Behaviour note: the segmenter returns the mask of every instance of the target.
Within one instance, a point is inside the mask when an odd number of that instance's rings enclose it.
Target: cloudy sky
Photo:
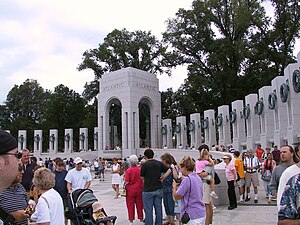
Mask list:
[[[27,79],[36,79],[43,88],[52,90],[56,85],[63,84],[81,94],[85,83],[93,80],[93,72],[89,70],[79,72],[76,68],[82,59],[82,54],[86,49],[96,48],[98,44],[103,42],[103,38],[114,29],[121,29],[125,28],[130,31],[139,30],[150,31],[160,39],[160,35],[166,28],[165,22],[169,17],[174,17],[179,8],[190,8],[192,0],[90,0],[83,1],[59,0],[0,0],[0,79],[0,105],[4,102],[8,93],[15,84],[20,85]],[[170,79],[167,75],[158,75],[160,82],[160,90],[165,90],[169,87],[177,89],[186,77],[185,68],[177,68]],[[300,46],[298,42],[295,52],[300,51]]]
[[[169,17],[174,17],[179,8],[190,8],[192,0],[101,0],[89,0],[83,1],[59,0],[0,0],[0,79],[0,105],[5,101],[8,93],[15,84],[20,85],[27,79],[36,79],[43,88],[52,90],[56,85],[63,84],[81,94],[85,83],[92,80],[94,76],[92,70],[87,70],[79,72],[76,68],[82,59],[82,54],[86,49],[96,48],[98,44],[103,42],[104,37],[114,29],[121,29],[125,28],[130,31],[141,30],[150,31],[159,38],[161,33],[167,28],[165,22]],[[178,88],[185,77],[185,68],[176,71],[171,79],[165,75],[159,76],[160,82],[160,89],[164,90],[169,87]]]

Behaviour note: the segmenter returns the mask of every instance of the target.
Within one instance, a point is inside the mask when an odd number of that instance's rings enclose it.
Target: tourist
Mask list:
[[[270,203],[272,195],[270,191],[269,185],[272,173],[276,166],[276,162],[273,160],[272,155],[270,152],[267,154],[267,158],[264,161],[262,167],[262,175],[261,177],[264,183],[264,188],[266,196],[269,200],[267,201]]]
[[[300,223],[300,198],[299,200],[300,192],[300,173],[299,173],[289,179],[284,189],[280,202],[278,216],[278,225],[299,225]]]
[[[198,174],[193,172],[195,165],[194,161],[190,156],[185,156],[180,162],[180,168],[182,173],[185,177],[177,189],[177,185],[174,185],[173,192],[173,196],[175,200],[180,200],[180,206],[181,210],[180,215],[182,222],[184,222],[183,217],[186,212],[189,216],[190,220],[184,224],[197,225],[205,225],[205,206],[203,202],[203,196],[202,181],[198,175]]]
[[[155,210],[155,214],[156,216],[155,221],[155,225],[162,225],[162,182],[172,171],[160,161],[154,159],[154,153],[152,149],[145,149],[144,154],[146,161],[142,166],[140,175],[144,180],[144,186],[142,195],[145,214],[145,225],[153,225],[153,207]],[[163,173],[165,174],[162,177],[161,174]]]
[[[237,179],[236,181],[238,189],[239,189],[240,201],[242,203],[244,202],[245,186],[245,176],[244,165],[243,160],[238,156],[240,156],[240,152],[239,151],[235,151],[234,154],[235,161],[235,165],[237,173]]]
[[[120,185],[122,181],[121,179],[120,172],[120,167],[121,167],[116,158],[113,158],[112,161],[112,167],[111,171],[112,175],[112,187],[115,192],[115,199],[117,199],[119,197],[120,193]]]
[[[274,161],[275,159],[276,165],[279,165],[280,161],[280,151],[277,146],[274,146],[274,148],[272,152],[273,158]]]
[[[90,186],[92,178],[90,171],[87,170],[89,169],[83,168],[83,160],[79,157],[78,157],[74,159],[75,166],[76,167],[70,170],[69,170],[65,178],[66,182],[67,180],[67,185],[68,193],[73,193],[71,192],[77,189],[88,189]]]
[[[218,198],[218,197],[215,192],[215,185],[214,178],[210,175],[205,176],[201,176],[201,172],[202,173],[204,172],[205,174],[204,168],[207,166],[214,166],[214,162],[211,158],[208,151],[209,150],[203,149],[200,152],[200,156],[198,160],[196,161],[195,168],[196,173],[198,173],[201,177],[203,181],[204,182],[208,183],[210,185],[211,193],[210,191],[210,196],[214,198]]]
[[[105,158],[103,158],[98,161],[100,161],[99,164],[99,175],[100,181],[104,181],[105,175],[104,177],[105,173],[105,169],[107,164],[107,162]]]
[[[99,176],[99,164],[98,159],[97,157],[94,161],[93,166],[94,164],[94,168],[95,178],[98,178]]]
[[[53,189],[55,182],[55,176],[49,169],[41,167],[34,172],[33,184],[39,189],[41,195],[35,208],[35,212],[31,215],[31,220],[39,224],[60,225],[64,225],[64,213],[63,202],[61,197],[58,192]]]
[[[271,148],[267,146],[265,149],[265,150],[262,156],[262,160],[268,159],[267,158],[267,156],[270,152],[271,154]]]
[[[164,153],[161,157],[162,163],[165,165],[172,171],[164,180],[162,184],[163,190],[163,202],[165,210],[165,212],[167,216],[167,222],[164,223],[164,225],[174,225],[175,211],[174,213],[175,203],[172,194],[173,184],[173,180],[178,178],[178,174],[176,170],[174,165],[172,164],[174,159],[173,159],[172,155],[168,153]]]
[[[230,154],[227,154],[222,157],[226,165],[225,166],[225,171],[228,187],[227,194],[228,192],[229,203],[228,210],[231,210],[237,208],[237,201],[235,192],[236,180],[237,179],[236,170],[235,166],[231,161],[232,158]]]
[[[141,168],[137,166],[139,162],[136,155],[133,155],[129,156],[129,161],[130,167],[126,172],[125,180],[126,188],[126,205],[127,207],[129,224],[132,225],[135,218],[135,206],[136,208],[138,218],[142,223],[143,219],[143,204],[142,195],[143,185],[143,180],[141,179],[140,174]]]
[[[67,183],[65,180],[65,178],[68,172],[67,171],[65,168],[65,164],[63,160],[60,158],[56,158],[55,161],[56,167],[53,173],[55,174],[55,186],[52,188],[55,190],[59,193],[63,201],[64,210],[66,210],[67,204],[68,191],[67,187]],[[67,225],[67,220],[65,220],[65,224]]]
[[[275,200],[277,199],[277,195],[280,178],[283,172],[289,167],[299,161],[294,151],[293,147],[292,147],[288,145],[285,145],[280,148],[281,155],[280,153],[281,160],[281,164],[275,167],[275,168],[272,173],[271,178],[269,185],[270,190],[272,194],[272,196],[274,196],[273,200]]]
[[[212,224],[213,216],[213,199],[210,195],[211,191],[211,189],[210,185],[205,182],[202,182],[203,186],[203,203],[205,204],[206,214],[205,221],[205,225],[207,225]],[[202,177],[208,176],[210,174],[213,178],[215,175],[215,171],[213,166],[206,166],[204,169],[205,173],[203,172],[199,175]],[[200,151],[205,148],[208,152],[209,150],[209,148],[205,143],[198,148],[199,152]]]
[[[292,165],[285,170],[284,171],[281,176],[280,179],[278,188],[277,199],[277,204],[279,210],[279,206],[281,199],[282,194],[286,185],[286,184],[290,178],[300,173],[300,164],[299,160],[296,164]],[[295,154],[300,160],[300,153],[298,145],[297,147],[296,145],[294,149],[295,150]]]
[[[29,200],[30,194],[30,189],[32,185],[32,181],[34,173],[34,168],[36,167],[36,163],[35,162],[30,160],[30,154],[29,150],[25,149],[23,149],[22,152],[22,156],[21,161],[24,173],[23,175],[21,184],[23,185],[27,193],[28,198]]]
[[[19,173],[18,170],[18,166],[20,162],[19,157],[20,159],[20,155],[17,150],[18,144],[16,140],[12,135],[5,131],[0,129],[0,182],[0,193],[2,192],[13,183],[16,177]]]
[[[0,194],[0,207],[12,216],[16,222],[17,225],[26,225],[28,224],[27,220],[29,215],[29,211],[30,213],[33,207],[33,206],[28,207],[27,200],[27,195],[26,191],[22,185],[20,183],[22,179],[23,170],[21,166],[19,168],[19,172],[11,186],[7,188],[4,192]],[[27,207],[28,209],[28,215],[26,212]]]
[[[258,170],[260,167],[259,159],[255,156],[254,156],[252,148],[247,151],[248,156],[244,159],[244,165],[246,172],[245,176],[246,196],[245,201],[249,201],[251,199],[249,195],[250,195],[250,191],[251,183],[252,183],[254,190],[254,203],[258,203],[258,188],[257,188],[259,185],[258,174]]]
[[[261,144],[257,144],[257,149],[255,150],[256,156],[259,160],[261,163],[263,160],[262,155],[263,157],[264,150],[261,146]]]

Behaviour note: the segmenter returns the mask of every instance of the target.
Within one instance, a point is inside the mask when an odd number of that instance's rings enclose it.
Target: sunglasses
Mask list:
[[[16,158],[21,159],[22,157],[22,153],[18,151],[15,153],[5,153],[1,155],[14,155]]]

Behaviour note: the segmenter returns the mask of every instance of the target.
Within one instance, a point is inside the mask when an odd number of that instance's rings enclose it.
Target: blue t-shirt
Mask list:
[[[195,173],[190,173],[188,176],[183,179],[176,193],[181,196],[183,197],[180,202],[181,211],[180,213],[180,217],[182,217],[185,212],[186,211],[189,215],[191,219],[192,220],[201,218],[205,217],[206,212],[205,210],[205,206],[202,199],[203,199],[203,187],[201,178]]]
[[[56,170],[54,171],[55,177],[55,185],[53,189],[55,190],[59,193],[62,198],[62,199],[66,199],[67,197],[68,192],[67,187],[67,182],[65,180],[66,174],[67,176],[67,171],[65,170],[61,170],[63,171],[59,172]]]
[[[280,209],[278,213],[278,220],[291,219],[293,220],[300,219],[300,174],[298,174],[289,179],[287,183],[280,202]]]

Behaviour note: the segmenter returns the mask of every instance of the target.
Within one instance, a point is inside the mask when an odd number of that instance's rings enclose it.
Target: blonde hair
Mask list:
[[[48,190],[54,187],[55,185],[55,174],[51,172],[48,168],[42,167],[38,169],[34,172],[33,183],[33,185],[41,189],[42,190]]]
[[[184,156],[182,160],[181,160],[179,164],[180,164],[180,167],[184,167],[188,170],[186,171],[194,171],[195,163],[193,159],[189,156]]]
[[[204,158],[204,156],[208,155],[208,150],[206,149],[202,149],[200,152],[199,160],[203,160]]]

